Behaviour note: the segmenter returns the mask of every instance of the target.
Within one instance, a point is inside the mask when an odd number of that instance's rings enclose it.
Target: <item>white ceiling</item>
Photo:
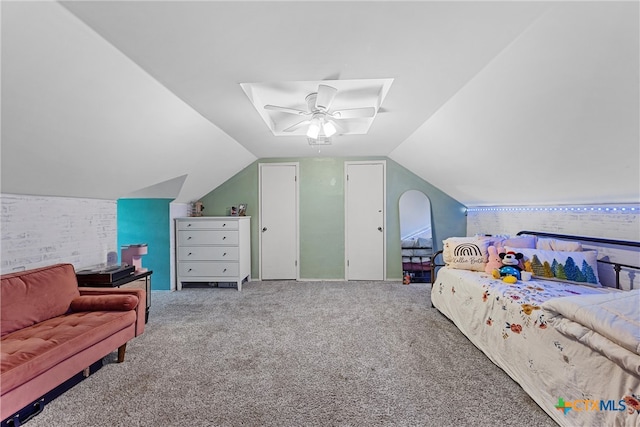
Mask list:
[[[2,2],[2,192],[104,198],[149,195],[187,201],[198,199],[258,158],[322,156],[388,156],[467,206],[482,205],[633,202],[640,201],[639,2],[376,1],[256,1],[134,1]],[[339,136],[319,154],[300,136],[274,136],[240,84],[355,79],[394,79],[368,134]]]

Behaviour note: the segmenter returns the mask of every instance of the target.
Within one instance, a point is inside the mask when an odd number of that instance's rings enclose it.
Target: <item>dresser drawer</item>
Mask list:
[[[211,220],[204,220],[182,221],[178,221],[178,230],[189,230],[193,229],[198,230],[206,229],[237,230],[238,228],[238,221],[232,220],[230,221],[222,219],[213,219]]]
[[[178,275],[185,277],[231,277],[238,276],[239,270],[238,263],[228,262],[178,262]]]
[[[201,230],[195,231],[178,231],[178,246],[199,245],[238,245],[238,232],[231,230],[227,231],[223,230]]]
[[[187,246],[178,248],[178,261],[206,261],[210,260],[215,261],[237,261],[239,256],[239,251],[238,247],[214,246],[195,246],[191,247]]]

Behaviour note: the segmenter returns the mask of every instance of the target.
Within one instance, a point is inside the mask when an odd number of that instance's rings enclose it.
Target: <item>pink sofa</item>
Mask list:
[[[0,419],[4,420],[11,416],[110,353],[118,349],[118,362],[124,361],[126,342],[143,333],[145,325],[145,291],[140,289],[94,288],[78,288],[74,267],[70,264],[58,264],[50,266],[1,276],[0,299],[1,368],[0,373]]]

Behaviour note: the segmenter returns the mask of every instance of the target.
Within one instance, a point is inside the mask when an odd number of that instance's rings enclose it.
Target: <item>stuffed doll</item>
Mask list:
[[[499,256],[501,259],[502,266],[500,268],[493,270],[492,276],[497,279],[501,277],[504,282],[513,284],[517,282],[517,280],[521,280],[521,273],[522,269],[520,265],[524,255],[521,253],[511,251],[504,253],[500,253]]]
[[[485,272],[492,275],[494,271],[502,267],[502,258],[500,258],[499,253],[505,251],[501,248],[493,245],[487,248],[488,252],[488,261],[485,267]]]

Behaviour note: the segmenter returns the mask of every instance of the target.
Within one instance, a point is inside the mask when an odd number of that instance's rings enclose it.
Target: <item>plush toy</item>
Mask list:
[[[521,253],[511,251],[499,254],[502,264],[500,268],[493,270],[492,276],[497,279],[501,277],[504,282],[513,284],[517,282],[517,280],[521,280],[521,273],[522,269],[520,265],[524,255]]]
[[[493,245],[487,248],[488,252],[488,261],[485,267],[485,272],[488,274],[493,274],[494,270],[497,270],[503,266],[502,262],[502,258],[500,258],[499,253],[505,251],[501,248]]]

